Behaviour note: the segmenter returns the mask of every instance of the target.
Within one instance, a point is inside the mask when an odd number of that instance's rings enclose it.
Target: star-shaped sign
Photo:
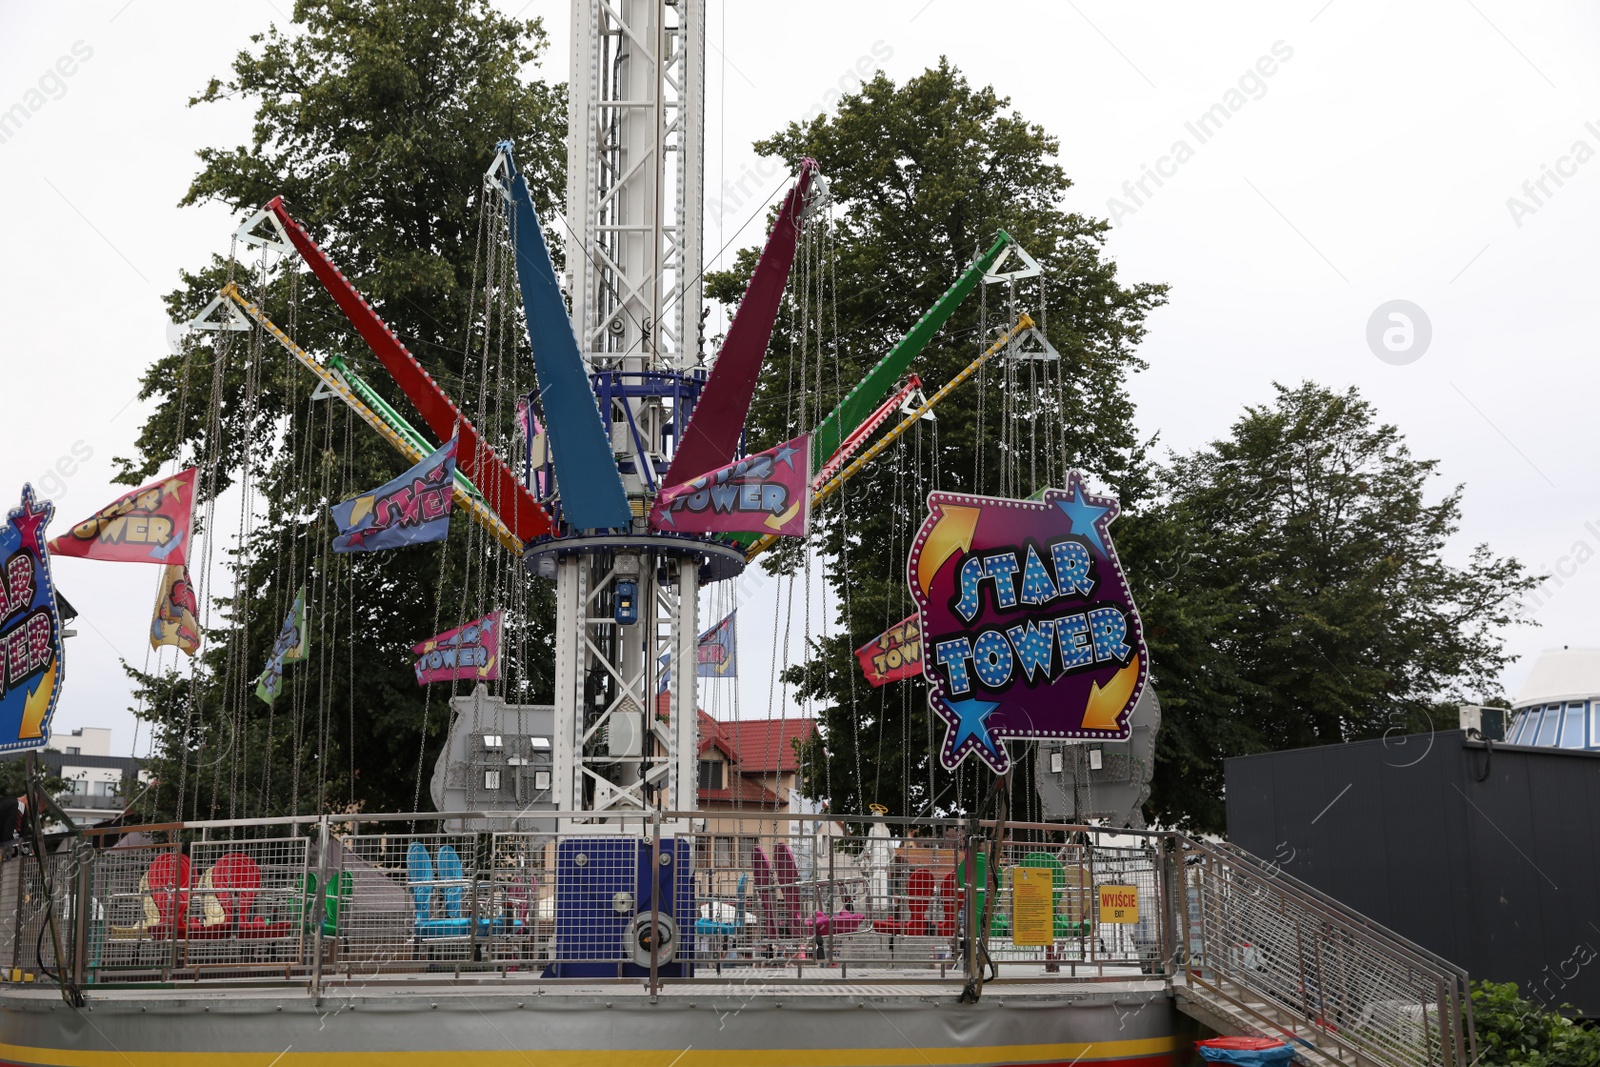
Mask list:
[[[800,449],[792,446],[787,442],[775,448],[775,461],[786,464],[790,469],[794,469],[794,464],[793,457],[800,452]]]
[[[1109,554],[1101,537],[1100,523],[1111,511],[1111,507],[1095,505],[1085,498],[1081,485],[1075,481],[1071,488],[1073,496],[1068,500],[1056,500],[1057,505],[1071,521],[1071,533],[1084,537],[1101,557],[1109,558]]]
[[[20,547],[41,556],[44,551],[40,538],[40,531],[53,513],[53,505],[47,501],[43,505],[36,507],[31,486],[24,486],[21,505],[9,513],[10,522],[18,531],[20,538]]]
[[[999,706],[999,702],[992,702],[975,699],[947,701],[947,705],[957,717],[951,748],[952,754],[960,752],[967,739],[974,739],[998,759],[998,754],[990,737],[985,721],[989,714]]]

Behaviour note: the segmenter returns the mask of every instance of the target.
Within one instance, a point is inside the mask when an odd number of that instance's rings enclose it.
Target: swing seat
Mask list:
[[[190,866],[188,857],[176,852],[165,852],[153,860],[139,883],[143,921],[130,926],[110,926],[107,936],[114,940],[159,940],[171,938],[178,927],[178,917],[185,915],[188,909],[190,893]]]

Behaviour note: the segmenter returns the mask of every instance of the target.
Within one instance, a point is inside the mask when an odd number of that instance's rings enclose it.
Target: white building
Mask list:
[[[67,790],[57,796],[57,801],[69,816],[79,822],[98,822],[119,814],[138,792],[138,784],[149,780],[141,768],[141,761],[132,757],[112,755],[112,731],[108,728],[81,727],[67,732],[54,733],[40,756],[41,765],[69,783]]]
[[[1562,649],[1545,651],[1535,663],[1513,706],[1513,720],[1506,736],[1506,743],[1572,749],[1600,750],[1600,649]]]

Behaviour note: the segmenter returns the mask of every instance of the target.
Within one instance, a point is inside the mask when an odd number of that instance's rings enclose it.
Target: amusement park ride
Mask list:
[[[554,581],[554,692],[542,804],[481,802],[439,813],[331,813],[181,823],[145,831],[140,847],[111,849],[91,830],[54,861],[0,866],[0,900],[16,910],[0,955],[17,986],[0,989],[0,1062],[109,1063],[120,1048],[151,1064],[179,1051],[229,1062],[280,1050],[285,1065],[336,1055],[362,1062],[499,1062],[544,1052],[630,1063],[1180,1063],[1191,1014],[1219,1026],[1308,1035],[1311,1062],[1465,1063],[1457,978],[1364,930],[1361,961],[1396,998],[1430,1004],[1421,1036],[1394,1036],[1362,1011],[1374,988],[1341,990],[1321,971],[1322,1004],[1270,988],[1229,953],[1236,942],[1314,931],[1348,977],[1356,919],[1308,896],[1277,909],[1242,905],[1280,892],[1255,861],[1164,832],[1117,840],[1100,828],[1022,819],[946,822],[859,815],[864,836],[765,808],[742,830],[739,860],[720,864],[697,799],[704,725],[695,690],[697,661],[703,592],[735,577],[782,536],[806,536],[812,512],[992,363],[1019,396],[1018,365],[1060,359],[1017,296],[1041,266],[1002,231],[853,388],[801,411],[799,436],[751,451],[746,425],[797,258],[828,219],[829,185],[808,159],[782,199],[745,294],[709,367],[701,347],[705,0],[574,0],[563,275],[510,141],[487,147],[484,201],[500,228],[483,286],[519,300],[537,387],[518,404],[519,440],[430,375],[279,197],[244,222],[236,236],[262,257],[261,277],[308,268],[421,420],[415,426],[343,357],[309,353],[268,316],[260,286],[230,281],[190,325],[204,334],[271,340],[411,463],[408,505],[467,513],[489,550],[517,563],[495,588]],[[933,492],[904,569],[942,765],[1012,769],[1007,740],[1030,746],[1038,780],[1070,780],[1079,801],[1049,811],[1076,818],[1095,773],[1086,742],[1144,741],[1115,771],[1137,810],[1157,723],[1142,628],[1108,529],[1118,505],[1056,461],[1057,489],[1011,477],[1012,496]],[[984,286],[1003,286],[1005,317],[960,371],[925,398],[913,365],[960,304]],[[454,744],[506,750],[533,711],[478,692],[498,727],[457,715],[433,794],[443,808]],[[417,527],[385,486],[335,507],[341,537],[378,543]],[[461,653],[463,632],[490,664],[504,621],[498,610],[417,647]],[[263,686],[304,653],[304,597],[296,599]],[[1306,965],[1283,956],[1271,977],[1306,988]],[[105,513],[62,536],[94,541]],[[472,386],[499,391],[485,359]]]

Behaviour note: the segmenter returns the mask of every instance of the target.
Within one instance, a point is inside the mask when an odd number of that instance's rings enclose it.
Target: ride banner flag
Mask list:
[[[696,651],[696,677],[723,678],[737,677],[736,608],[697,639]],[[667,692],[671,682],[671,651],[659,656],[658,692]]]
[[[1066,490],[1046,489],[1037,500],[1011,500],[938,492],[928,497],[929,514],[916,535],[908,562],[908,581],[918,606],[931,710],[948,725],[939,758],[949,770],[974,753],[1000,775],[1010,767],[1006,738],[1124,740],[1130,736],[1132,711],[1147,680],[1148,658],[1141,623],[1107,527],[1120,511],[1116,499],[1087,492],[1082,474],[1071,473]]]
[[[31,485],[23,485],[20,506],[11,510],[4,526],[0,526],[0,636],[0,753],[42,748],[50,737],[50,725],[64,678],[62,633],[44,534],[54,510],[50,502],[35,503]]]
[[[805,536],[809,528],[811,468],[811,445],[809,433],[704,474],[685,483],[662,491],[648,515],[650,529],[691,533],[750,533],[762,535]]]
[[[456,465],[457,437],[450,441],[397,478],[374,490],[334,505],[330,510],[340,532],[333,540],[332,549],[338,553],[379,551],[419,543],[441,541],[447,539]]]
[[[920,675],[922,671],[922,640],[918,613],[914,613],[878,637],[857,649],[856,654],[864,675],[873,687]]]
[[[288,664],[306,659],[309,651],[309,637],[307,621],[305,587],[301,586],[277,637],[263,673],[257,678],[256,695],[270,706],[281,693],[284,681],[284,668]]]
[[[176,647],[191,657],[197,653],[202,641],[198,619],[198,603],[188,568],[181,565],[169,565],[164,570],[153,617],[150,638],[151,649],[167,646]]]
[[[500,660],[502,611],[495,611],[486,616],[435,636],[413,647],[413,652],[419,657],[414,666],[418,684],[423,685],[437,681],[489,681],[500,679]]]
[[[54,555],[114,561],[185,565],[190,536],[196,468],[189,468],[161,481],[151,483],[123,495],[65,533],[51,540],[48,550]]]

